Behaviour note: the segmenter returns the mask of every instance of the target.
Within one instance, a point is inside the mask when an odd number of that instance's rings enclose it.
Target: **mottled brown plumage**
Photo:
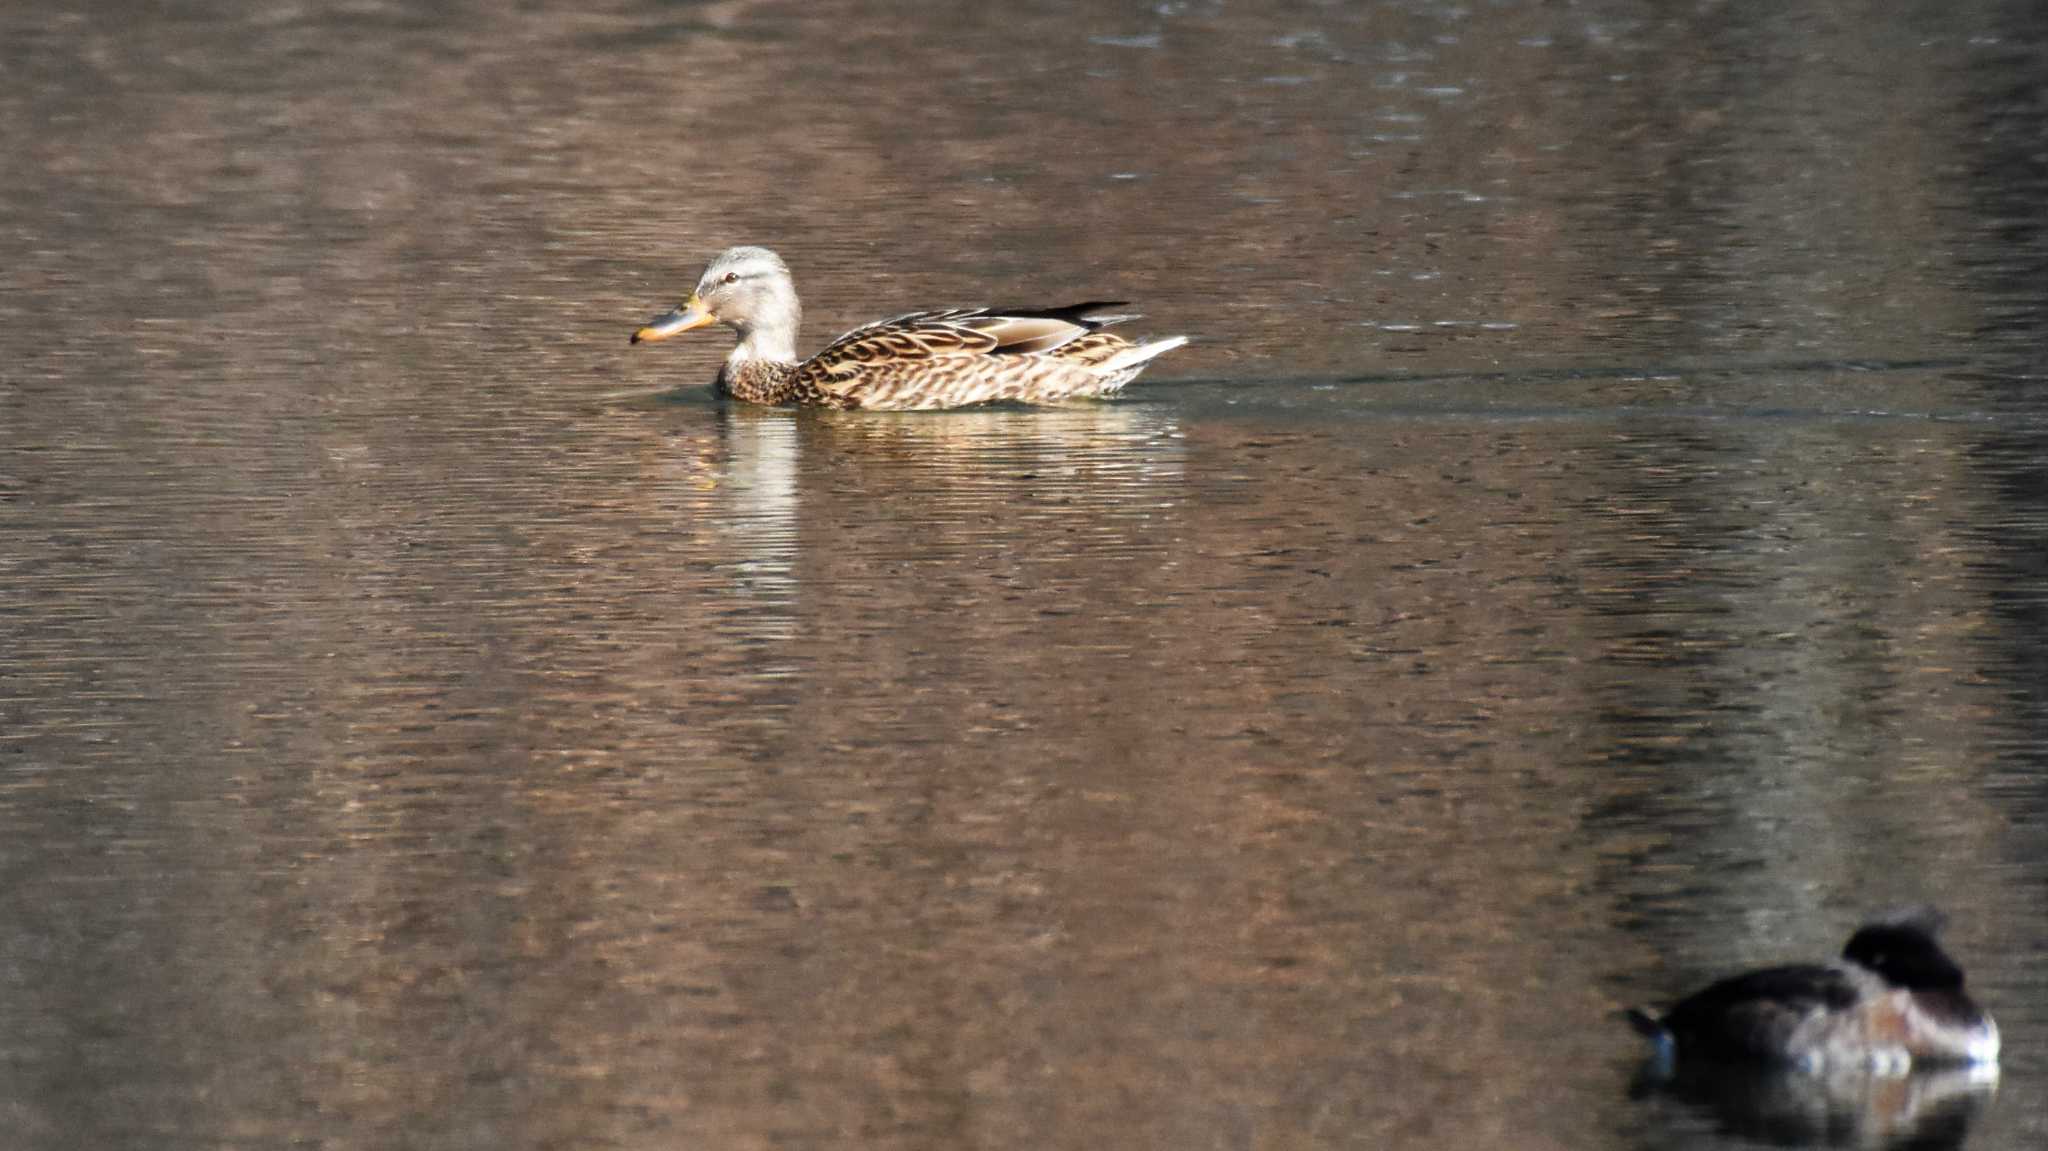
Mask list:
[[[740,339],[714,382],[720,391],[745,402],[881,409],[937,409],[993,402],[1047,403],[1113,394],[1134,379],[1152,358],[1187,342],[1179,336],[1137,344],[1102,329],[1133,317],[1103,313],[1117,303],[1093,302],[1049,309],[954,309],[911,313],[851,330],[809,359],[798,363],[793,349],[800,309],[787,269],[775,254],[759,247],[729,248],[709,265],[688,302],[637,330],[631,342],[659,339],[716,321],[735,328]]]

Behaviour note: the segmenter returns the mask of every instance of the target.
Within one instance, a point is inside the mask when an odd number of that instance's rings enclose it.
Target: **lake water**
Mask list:
[[[0,1127],[17,1148],[1722,1148],[1779,1140],[2033,1148],[2048,1125],[2048,160],[2048,12],[2036,4],[1089,4],[609,3],[576,10],[346,3],[0,11]],[[927,305],[1131,298],[1143,333],[1192,337],[1115,403],[906,416],[735,408],[703,390],[730,340],[719,332],[629,350],[632,327],[686,293],[706,256],[739,241],[773,244],[795,269],[810,348],[858,322]],[[1922,899],[1951,913],[1950,943],[2007,1034],[1999,1085],[1882,1084],[1809,1131],[1816,1104],[1633,1090],[1642,1045],[1613,1015],[1747,965],[1832,954],[1863,914]]]

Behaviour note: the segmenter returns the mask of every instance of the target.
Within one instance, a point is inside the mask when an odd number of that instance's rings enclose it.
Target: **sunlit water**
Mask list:
[[[2008,1045],[1996,1096],[1923,1080],[1869,1086],[1825,1138],[2031,1148],[2048,1128],[2048,990],[2035,962],[2048,924],[2048,441],[2043,22],[2030,6],[1984,3],[1919,15],[1710,6],[1673,17],[1633,4],[915,9],[682,3],[559,13],[349,7],[0,16],[0,676],[0,1124],[20,1147],[1722,1147],[1812,1137],[1810,1098],[1631,1093],[1642,1048],[1614,1015],[1746,965],[1831,954],[1864,912],[1931,898]],[[780,247],[807,300],[806,342],[915,305],[1129,295],[1150,332],[1194,337],[1118,403],[929,415],[798,413],[722,406],[704,392],[724,337],[628,350],[625,334],[686,289],[704,255],[738,240]]]

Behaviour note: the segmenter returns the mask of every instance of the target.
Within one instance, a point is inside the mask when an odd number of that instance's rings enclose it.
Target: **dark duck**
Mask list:
[[[1835,962],[1770,967],[1721,980],[1676,1004],[1660,1017],[1634,1009],[1628,1014],[1635,1026],[1657,1044],[1659,1062],[1699,1059],[1777,1064],[1815,1072],[1863,1068],[1892,1075],[1923,1066],[1995,1064],[2001,1044],[1995,1021],[1966,994],[1963,970],[1937,942],[1941,916],[1923,907],[1866,923],[1854,933]]]

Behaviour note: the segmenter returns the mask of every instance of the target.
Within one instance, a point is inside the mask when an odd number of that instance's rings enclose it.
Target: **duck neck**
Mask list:
[[[801,314],[792,295],[737,325],[738,343],[728,358],[728,364],[737,365],[751,361],[791,364],[798,362],[794,344]]]
[[[797,363],[793,333],[757,328],[741,332],[739,342],[726,359],[729,365],[760,361],[790,364]]]

